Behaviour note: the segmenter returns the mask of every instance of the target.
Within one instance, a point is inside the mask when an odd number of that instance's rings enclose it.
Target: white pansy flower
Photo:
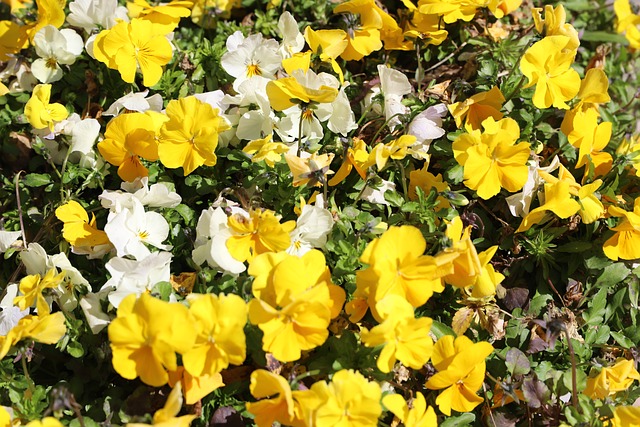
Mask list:
[[[280,16],[278,23],[278,28],[282,41],[279,51],[283,58],[289,58],[294,54],[302,51],[305,45],[305,38],[299,30],[297,22],[290,12],[286,11]]]
[[[84,43],[81,37],[74,31],[70,29],[59,30],[51,25],[47,25],[37,32],[34,37],[33,42],[37,54],[40,58],[34,61],[31,68],[33,74],[40,82],[45,83],[55,82],[61,79],[64,74],[60,65],[71,65],[82,52]]]
[[[148,186],[148,177],[139,177],[131,182],[122,182],[121,187],[125,192],[117,190],[116,191],[104,190],[99,197],[102,206],[114,213],[120,212],[124,209],[133,209],[134,204],[133,200],[134,198],[141,202],[143,206],[148,206],[154,208],[173,208],[179,205],[182,200],[179,194],[171,190],[168,183],[158,183]]]
[[[129,22],[128,14],[126,7],[119,5],[117,0],[76,0],[68,4],[70,13],[66,17],[67,22],[73,26],[83,28],[88,34],[102,26],[103,29],[110,29],[120,20]]]
[[[377,66],[380,78],[380,88],[384,98],[384,111],[385,117],[391,130],[401,123],[397,115],[403,115],[409,113],[409,108],[402,104],[402,98],[412,92],[412,87],[406,75],[399,71],[382,65]]]
[[[61,134],[67,136],[69,145],[61,144],[55,140],[43,139],[44,144],[47,148],[54,163],[58,164],[62,164],[65,160],[83,167],[97,170],[102,168],[104,164],[102,157],[96,154],[95,147],[95,143],[99,136],[101,124],[95,119],[91,118],[82,119],[77,113],[72,113],[68,118],[56,124],[54,130],[54,134]]]
[[[0,73],[0,81],[5,82],[9,82],[7,85],[10,93],[17,93],[26,91],[31,92],[38,83],[38,81],[33,75],[30,68],[25,61],[20,58],[11,58],[6,64],[4,68]]]
[[[425,150],[427,150],[432,141],[441,137],[445,134],[445,130],[441,128],[443,119],[447,114],[448,110],[445,104],[441,103],[430,107],[418,114],[409,124],[407,134],[415,136],[418,142],[426,146]]]
[[[90,292],[80,299],[79,304],[84,314],[88,324],[93,334],[97,334],[107,326],[111,322],[111,317],[101,309],[101,302],[106,296],[108,292],[101,291],[97,293]]]
[[[245,270],[246,266],[231,256],[226,246],[226,241],[231,235],[231,231],[227,225],[227,216],[221,207],[214,208],[210,208],[202,212],[199,218],[196,230],[196,239],[192,256],[193,260],[199,265],[206,263],[212,268],[233,274],[239,274]],[[245,211],[239,208],[230,208],[235,212],[244,213],[248,216]]]
[[[137,198],[132,198],[133,206],[131,209],[124,209],[117,213],[110,213],[108,217],[108,221],[104,229],[110,241],[116,249],[118,258],[130,255],[139,260],[147,257],[151,252],[146,245],[150,245],[162,250],[169,250],[173,247],[162,243],[167,239],[169,232],[169,226],[165,218],[157,212],[145,212],[143,205]]]
[[[331,212],[325,209],[312,205],[305,205],[302,209],[301,213],[296,222],[296,228],[290,233],[291,241],[291,245],[287,250],[287,252],[294,255],[301,256],[313,248],[323,248],[326,244],[328,235],[333,227],[334,221]],[[316,201],[316,204],[323,204],[322,199]]]
[[[126,110],[136,112],[154,111],[159,112],[163,110],[163,100],[161,95],[157,94],[147,97],[149,91],[148,89],[141,92],[132,92],[123,96],[114,102],[106,111],[101,114],[104,116],[118,116],[122,110]]]
[[[4,253],[10,247],[21,237],[21,231],[8,231],[0,230],[0,253]]]
[[[236,78],[233,84],[235,91],[243,81],[255,76],[270,80],[275,78],[275,74],[281,67],[282,56],[278,53],[279,45],[276,40],[270,39],[265,40],[261,34],[254,34],[244,39],[235,47],[235,43],[240,37],[234,34],[234,50],[229,49],[221,58],[221,65],[227,73]]]
[[[138,260],[133,260],[117,257],[111,259],[106,265],[106,267],[112,277],[102,286],[102,291],[109,292],[108,299],[113,306],[117,308],[122,300],[127,296],[131,294],[139,295],[152,289],[157,283],[170,280],[170,265],[173,254],[162,251],[151,253],[146,257]]]

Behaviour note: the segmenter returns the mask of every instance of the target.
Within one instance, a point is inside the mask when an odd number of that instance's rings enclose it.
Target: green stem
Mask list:
[[[26,351],[27,350],[23,351],[20,357],[21,361],[22,368],[26,379],[27,380],[28,390],[29,390],[32,396],[35,391],[35,386],[29,374],[27,365],[26,360]]]
[[[23,242],[23,247],[26,248],[27,244],[26,234],[24,225],[22,208],[21,203],[19,188],[20,174],[21,176],[22,171],[19,171],[14,178],[15,191],[16,195],[16,200],[19,219]]]
[[[394,161],[396,165],[399,169],[401,177],[401,181],[402,185],[403,193],[405,200],[407,199],[408,195],[408,190],[406,180],[406,176],[404,168],[402,164],[398,160],[394,160]]]

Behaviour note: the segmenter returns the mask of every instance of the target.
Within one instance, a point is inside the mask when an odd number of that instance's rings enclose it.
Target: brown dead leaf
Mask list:
[[[464,334],[471,324],[475,315],[475,310],[471,308],[467,307],[463,307],[456,312],[453,318],[452,323],[452,328],[457,335],[460,336]]]
[[[177,275],[171,275],[170,282],[174,290],[180,294],[184,296],[191,293],[195,284],[196,276],[196,272],[184,272]]]

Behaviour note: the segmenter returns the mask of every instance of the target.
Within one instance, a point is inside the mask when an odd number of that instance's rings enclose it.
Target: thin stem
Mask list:
[[[27,246],[27,241],[24,223],[23,218],[23,214],[21,204],[20,194],[19,187],[20,176],[23,171],[18,171],[14,179],[16,198],[18,213],[23,242],[23,247],[26,248]]]
[[[575,355],[572,343],[567,329],[565,324],[564,332],[567,339],[567,343],[570,354],[571,361],[572,383],[572,406],[578,410],[578,412],[581,412],[578,404],[577,377]]]
[[[433,70],[445,63],[454,56],[468,44],[467,42],[463,42],[460,46],[458,46],[455,50],[440,61],[424,71],[425,75],[428,72]]]
[[[29,374],[27,365],[26,360],[26,350],[25,350],[21,353],[20,357],[22,368],[27,382],[28,389],[32,395],[35,391],[35,387],[33,381],[30,376]]]
[[[382,130],[387,126],[391,120],[397,116],[403,115],[401,113],[397,113],[388,118],[376,132],[373,137],[371,143],[374,144]]]
[[[302,142],[302,130],[304,117],[304,113],[307,109],[305,107],[301,107],[301,111],[298,130],[298,142],[297,155],[299,158],[301,154]]]
[[[406,176],[404,168],[400,161],[396,160],[395,159],[396,166],[399,168],[401,177],[403,193],[405,200],[407,199],[408,191],[406,180]]]

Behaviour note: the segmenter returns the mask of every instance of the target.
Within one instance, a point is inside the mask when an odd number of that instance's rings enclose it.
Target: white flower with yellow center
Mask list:
[[[236,78],[233,84],[235,91],[242,82],[252,77],[257,76],[270,80],[275,79],[275,74],[281,67],[282,57],[278,51],[279,47],[278,42],[272,39],[265,40],[261,34],[254,34],[244,38],[240,32],[236,32],[231,36],[227,43],[227,52],[221,57],[221,65],[227,73]]]
[[[70,29],[59,30],[53,26],[47,25],[35,34],[33,43],[37,54],[40,58],[34,61],[32,65],[32,73],[40,82],[45,83],[55,82],[61,79],[64,74],[59,64],[68,65],[73,64],[78,56],[82,53],[84,47],[84,43],[81,37],[74,31]]]
[[[133,205],[131,209],[124,209],[118,213],[110,213],[104,229],[109,239],[116,249],[118,258],[130,255],[140,260],[148,256],[151,252],[147,246],[150,245],[162,250],[170,250],[172,246],[163,244],[169,233],[169,225],[163,216],[156,212],[145,212],[144,208],[140,200],[136,198],[132,198]]]

